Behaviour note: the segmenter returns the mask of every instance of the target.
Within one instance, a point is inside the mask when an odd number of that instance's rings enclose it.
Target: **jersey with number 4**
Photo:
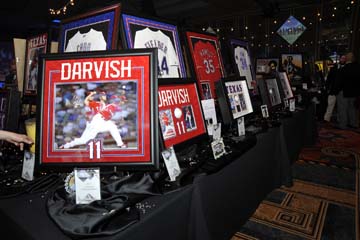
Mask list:
[[[162,30],[153,31],[148,28],[144,29],[136,32],[134,39],[134,48],[158,48],[158,76],[161,78],[179,78],[179,60],[177,54],[173,45],[170,38],[161,31]]]

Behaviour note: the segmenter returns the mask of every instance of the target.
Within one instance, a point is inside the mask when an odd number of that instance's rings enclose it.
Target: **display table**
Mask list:
[[[297,112],[290,118],[283,119],[280,127],[273,128],[257,136],[257,144],[251,149],[218,172],[205,176],[199,176],[195,178],[194,183],[176,191],[159,196],[147,198],[141,203],[151,206],[141,217],[140,221],[132,225],[125,230],[115,235],[93,239],[124,239],[128,240],[161,239],[177,239],[181,240],[192,239],[210,240],[229,239],[253,213],[261,201],[274,189],[282,185],[291,185],[291,163],[296,159],[302,146],[315,141],[316,134],[309,134],[308,131],[315,131],[316,127],[313,105],[304,110]],[[46,194],[28,194],[12,198],[0,200],[0,229],[1,239],[6,239],[5,235],[10,235],[8,239],[19,239],[24,240],[28,239],[45,240],[68,239],[50,219],[47,215],[45,204]]]

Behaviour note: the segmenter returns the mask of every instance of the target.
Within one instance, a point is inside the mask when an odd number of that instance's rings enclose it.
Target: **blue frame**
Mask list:
[[[125,14],[122,14],[122,18],[123,24],[126,43],[127,48],[131,48],[130,49],[134,48],[134,40],[131,34],[131,25],[136,25],[146,27],[150,27],[159,30],[167,31],[172,33],[172,38],[174,42],[176,52],[179,60],[180,68],[180,77],[182,78],[186,78],[186,72],[184,60],[182,53],[179,36],[178,32],[177,27],[178,26],[174,25],[153,20],[138,17]]]
[[[59,53],[65,52],[66,42],[65,43],[66,36],[68,31],[78,29],[84,27],[101,23],[108,21],[109,23],[107,34],[106,50],[116,49],[116,45],[119,21],[120,7],[120,3],[112,6],[92,12],[87,13],[70,19],[65,20],[61,27],[60,33],[59,48]]]

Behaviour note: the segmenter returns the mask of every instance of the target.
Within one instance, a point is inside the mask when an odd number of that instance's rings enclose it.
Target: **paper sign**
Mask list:
[[[287,98],[284,98],[284,107],[287,108],[289,107],[289,102]]]
[[[30,152],[25,150],[24,153],[23,165],[22,172],[22,178],[26,180],[31,181],[34,179],[34,173],[35,157],[35,153]]]
[[[214,99],[208,99],[206,100],[202,100],[201,102],[205,120],[209,136],[210,135],[212,135],[213,128],[213,124],[217,124],[217,120],[215,106]]]
[[[237,120],[238,128],[238,132],[239,136],[241,136],[245,135],[245,124],[244,117],[239,118]]]
[[[307,83],[302,83],[302,88],[305,90],[309,89],[308,88]]]
[[[175,181],[177,176],[179,176],[181,172],[181,170],[175,153],[173,147],[171,147],[167,149],[163,151],[162,150],[162,155],[171,181]]]
[[[268,110],[267,105],[261,105],[261,109],[263,118],[268,118],[269,117],[269,113]]]
[[[213,132],[212,130],[213,135],[213,139],[216,140],[221,138],[221,123],[216,123],[218,124],[213,124]]]
[[[224,155],[226,153],[225,148],[225,146],[222,138],[218,139],[212,142],[211,145],[213,153],[214,158],[217,159]]]
[[[289,102],[290,106],[289,109],[291,112],[295,111],[295,99],[290,99],[290,104]]]
[[[77,168],[79,169],[75,169],[75,178],[76,200],[76,204],[88,204],[92,202],[97,200],[101,200],[100,185],[100,171],[97,167],[97,169],[91,168],[85,169],[81,169]]]

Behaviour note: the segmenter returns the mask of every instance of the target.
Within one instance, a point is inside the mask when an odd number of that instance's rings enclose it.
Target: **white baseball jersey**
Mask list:
[[[179,78],[179,61],[178,56],[172,43],[170,38],[164,34],[161,30],[153,31],[147,28],[137,31],[134,38],[134,48],[158,48],[158,74],[160,78]]]
[[[90,29],[90,31],[81,35],[80,31],[79,31],[70,39],[69,40],[65,50],[65,52],[74,52],[91,51],[102,50],[106,50],[106,42],[104,37],[101,31],[97,31],[93,29]]]
[[[245,48],[238,46],[234,49],[234,53],[235,61],[237,65],[239,72],[241,76],[245,76],[248,86],[249,89],[253,89],[253,87],[251,84],[252,80],[253,82],[251,71],[250,65],[251,67],[251,62],[247,51]]]

